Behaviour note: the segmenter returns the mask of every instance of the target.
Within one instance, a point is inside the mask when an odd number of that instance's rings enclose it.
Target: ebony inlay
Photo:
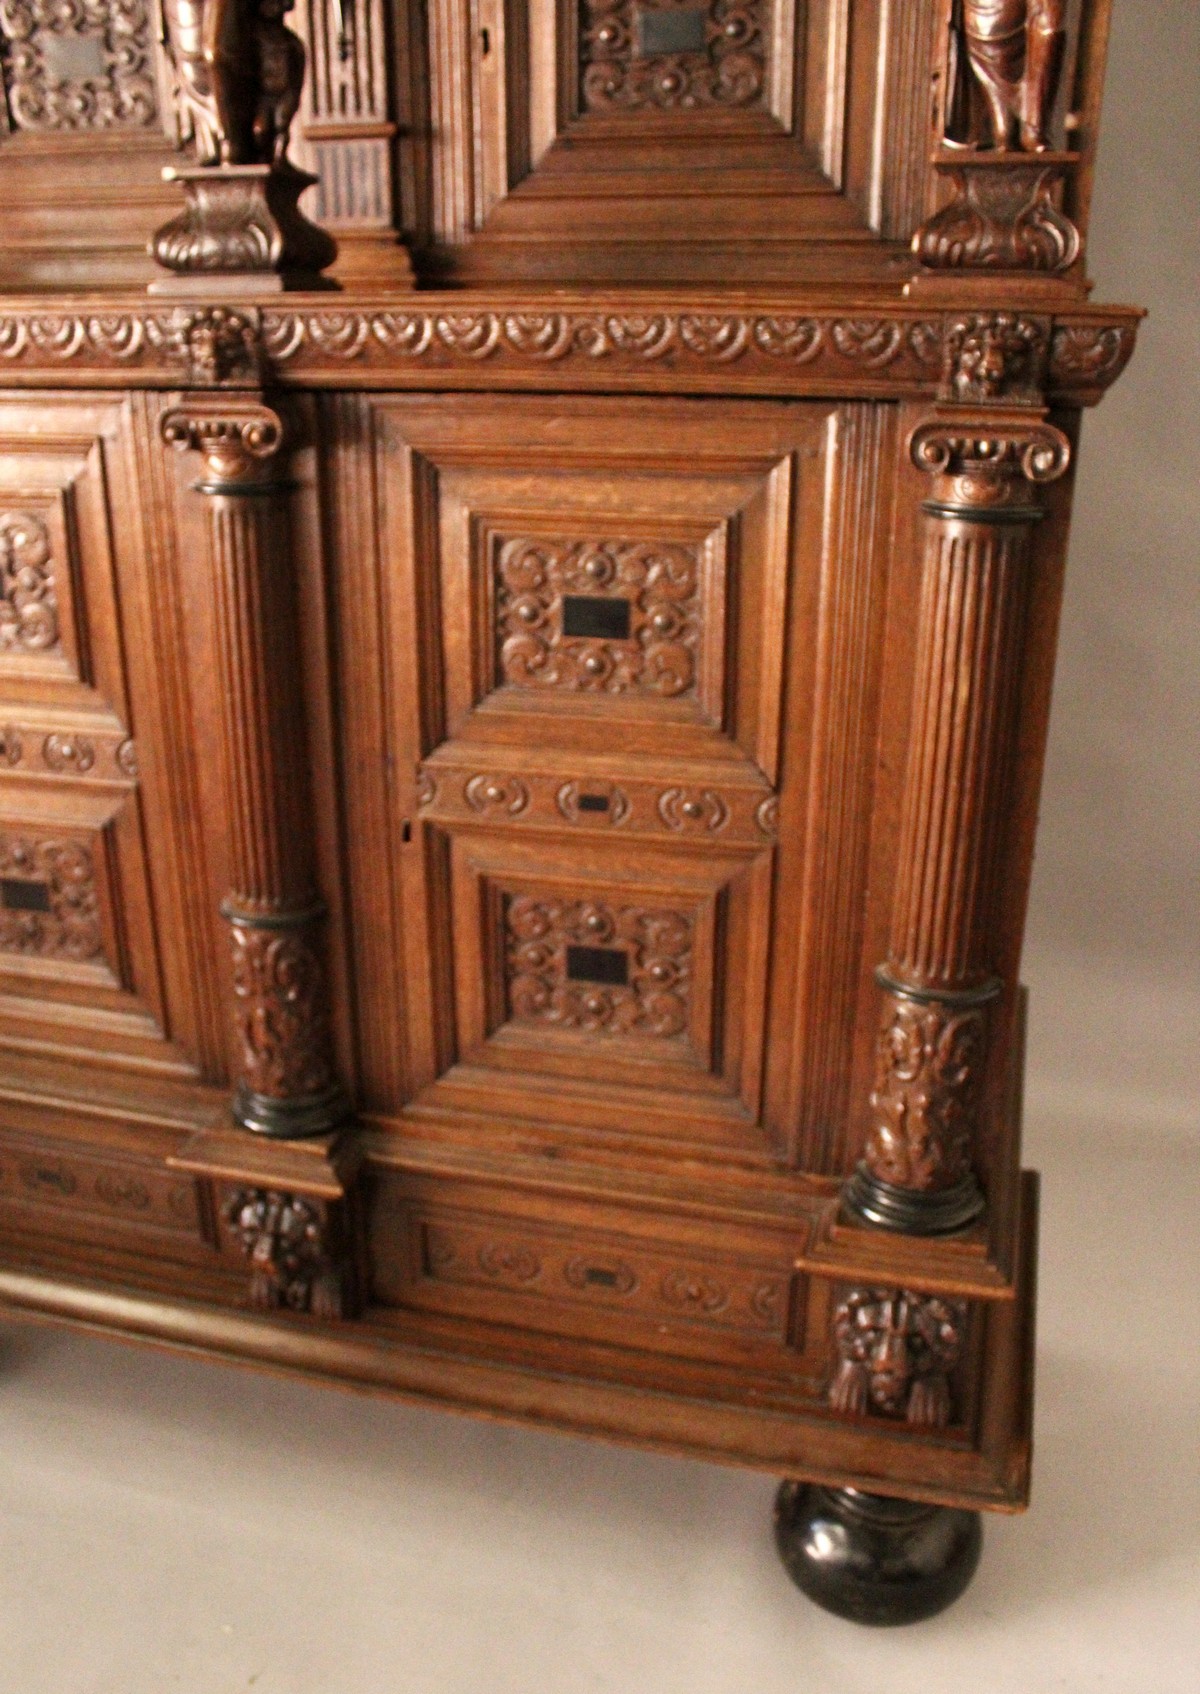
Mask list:
[[[707,46],[706,13],[704,7],[661,9],[636,6],[635,11],[635,36],[637,56],[643,58],[687,52],[704,52]]]
[[[52,907],[49,886],[45,882],[34,880],[2,878],[0,882],[0,905],[7,909],[46,913],[51,913]]]
[[[623,986],[628,985],[628,955],[623,949],[567,945],[567,977],[571,980]]]
[[[577,802],[578,810],[582,812],[599,813],[607,812],[610,808],[610,797],[600,794],[594,794],[584,793],[579,795]]]
[[[626,598],[579,595],[564,595],[562,604],[563,636],[609,640],[626,640],[630,638],[631,626],[631,605]]]

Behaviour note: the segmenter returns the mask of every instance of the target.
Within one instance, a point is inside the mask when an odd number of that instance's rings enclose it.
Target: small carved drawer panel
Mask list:
[[[200,1226],[194,1182],[168,1170],[160,1161],[106,1155],[69,1143],[0,1134],[0,1218],[8,1218],[14,1226],[55,1235],[79,1227],[74,1221],[82,1215],[119,1231],[166,1232],[198,1241]]]
[[[803,1326],[802,1287],[782,1239],[746,1250],[661,1239],[624,1230],[550,1222],[447,1205],[417,1203],[401,1209],[402,1247],[382,1254],[374,1276],[374,1295],[387,1303],[416,1308],[721,1363],[746,1363],[776,1374],[799,1374]]]

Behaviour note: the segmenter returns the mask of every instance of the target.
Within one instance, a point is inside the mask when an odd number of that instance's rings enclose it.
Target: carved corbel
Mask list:
[[[198,742],[215,741],[224,792],[224,816],[213,821],[215,860],[228,865],[229,889],[220,909],[228,926],[233,1039],[234,1117],[243,1127],[273,1137],[325,1135],[346,1118],[349,1105],[334,1072],[322,930],[325,910],[315,888],[303,702],[296,669],[296,603],[287,543],[288,511],[278,462],[286,433],[280,416],[253,395],[193,395],[163,417],[162,436],[171,447],[200,455],[204,473],[194,487],[204,499],[207,523],[207,574],[217,673],[202,698]]]
[[[1042,515],[1037,490],[1065,473],[1070,445],[1058,428],[1015,411],[959,416],[948,411],[916,429],[909,445],[913,462],[934,478],[924,511],[923,573],[914,665],[914,691],[887,959],[877,973],[882,1000],[876,1071],[864,1157],[843,1195],[849,1212],[874,1226],[928,1235],[969,1226],[984,1206],[973,1162],[981,1081],[987,1058],[990,1007],[1003,988],[994,971],[1001,843],[1013,753],[1027,601],[1030,530]]]
[[[249,1302],[260,1309],[302,1311],[323,1318],[339,1318],[348,1314],[347,1268],[336,1237],[335,1218],[328,1204],[318,1199],[261,1187],[236,1187],[226,1195],[219,1216],[222,1229],[248,1262],[251,1272]]]
[[[903,1420],[916,1427],[944,1428],[953,1420],[953,1377],[962,1353],[966,1329],[965,1303],[897,1288],[856,1288],[845,1290],[833,1313],[833,1340],[836,1361],[827,1394],[831,1408],[851,1417],[873,1415]]]

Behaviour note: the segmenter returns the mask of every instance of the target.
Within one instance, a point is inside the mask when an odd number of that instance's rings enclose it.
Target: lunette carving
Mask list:
[[[44,653],[58,647],[61,635],[55,584],[55,566],[48,527],[38,515],[29,511],[11,510],[0,512],[0,652]]]
[[[93,131],[143,129],[155,125],[158,113],[152,56],[149,8],[145,0],[0,0],[0,56],[11,121],[17,128],[36,131]]]
[[[265,1188],[239,1187],[228,1194],[221,1208],[221,1221],[236,1247],[248,1259],[251,1268],[250,1303],[264,1310],[287,1309],[329,1319],[346,1315],[346,1277],[333,1252],[328,1208],[314,1199]]]
[[[951,1380],[963,1348],[967,1318],[965,1303],[902,1289],[856,1288],[846,1291],[834,1311],[833,1337],[837,1363],[828,1393],[832,1409],[852,1417],[873,1414],[902,1419],[917,1427],[943,1428],[950,1423],[953,1412]]]
[[[596,899],[569,900],[549,895],[515,895],[506,897],[504,912],[506,990],[510,1015],[515,1020],[605,1036],[634,1035],[673,1040],[686,1032],[689,1016],[693,919],[689,913],[615,905]],[[571,959],[573,950],[601,950],[623,962],[623,980],[571,978]]]
[[[632,0],[583,0],[581,39],[581,92],[586,111],[688,110],[708,106],[744,108],[761,102],[765,82],[770,0],[647,0],[639,6]]]

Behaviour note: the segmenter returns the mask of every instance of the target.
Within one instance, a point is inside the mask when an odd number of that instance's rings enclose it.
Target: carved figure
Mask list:
[[[174,70],[176,103],[183,140],[192,142],[199,164],[235,165],[280,163],[286,152],[290,125],[298,106],[305,69],[305,50],[300,38],[281,21],[295,0],[163,0],[164,37]]]
[[[982,91],[995,147],[1004,151],[1017,145],[1024,151],[1037,152],[1049,150],[1048,126],[1061,72],[1064,51],[1066,0],[962,0],[959,27],[966,58]]]
[[[833,1409],[858,1416],[872,1410],[900,1417],[915,1425],[942,1427],[949,1423],[951,1408],[949,1377],[960,1355],[966,1316],[962,1304],[900,1289],[852,1289],[835,1309],[834,1336],[840,1361],[829,1392]]]

